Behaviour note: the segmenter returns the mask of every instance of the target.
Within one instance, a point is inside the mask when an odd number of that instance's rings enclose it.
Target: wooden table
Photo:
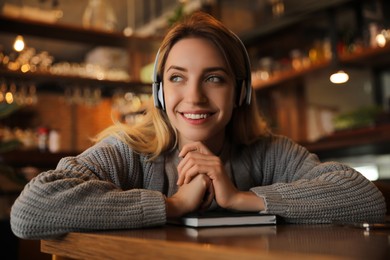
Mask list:
[[[41,251],[50,254],[79,259],[195,259],[199,260],[208,259],[232,259],[236,260],[253,259],[285,259],[289,260],[324,259],[368,259],[372,260],[381,259],[390,259],[390,229],[368,231],[352,227],[329,225],[289,225],[213,228],[195,229],[169,225],[157,228],[86,233],[70,233],[61,238],[41,241]]]

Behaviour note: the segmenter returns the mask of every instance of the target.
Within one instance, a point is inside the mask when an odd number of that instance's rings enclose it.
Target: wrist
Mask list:
[[[181,204],[177,203],[176,199],[171,197],[169,198],[168,199],[165,195],[164,198],[165,198],[166,212],[166,217],[169,218],[176,218],[181,216],[182,214],[180,210],[180,205]]]
[[[234,210],[245,211],[261,211],[265,209],[265,203],[263,198],[258,196],[254,193],[250,191],[245,192],[243,191],[239,191],[234,198],[233,202],[230,209]]]

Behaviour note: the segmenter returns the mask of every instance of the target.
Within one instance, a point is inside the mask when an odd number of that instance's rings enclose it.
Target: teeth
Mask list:
[[[208,117],[210,115],[206,114],[192,114],[186,113],[183,115],[187,118],[192,119],[203,119]]]

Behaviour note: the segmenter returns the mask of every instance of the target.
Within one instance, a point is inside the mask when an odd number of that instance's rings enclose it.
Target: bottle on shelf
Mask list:
[[[55,129],[51,129],[49,133],[48,140],[48,150],[52,153],[54,153],[59,152],[60,148],[60,135],[59,131]]]
[[[48,147],[48,136],[49,132],[48,128],[44,127],[40,127],[37,129],[38,141],[38,147],[39,151],[44,152],[46,152]]]

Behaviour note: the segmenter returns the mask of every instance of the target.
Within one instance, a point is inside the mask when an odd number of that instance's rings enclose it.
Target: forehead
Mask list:
[[[208,63],[212,66],[221,66],[226,67],[224,56],[214,43],[212,41],[205,38],[197,37],[193,37],[189,38],[185,38],[180,40],[173,45],[167,56],[166,65],[171,64],[200,61],[205,64]]]

